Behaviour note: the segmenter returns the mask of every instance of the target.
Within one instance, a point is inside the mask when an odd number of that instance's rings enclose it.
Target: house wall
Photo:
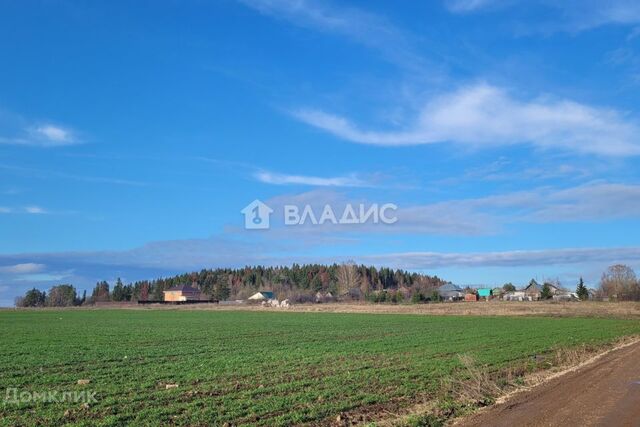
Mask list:
[[[164,294],[164,301],[174,302],[187,300],[182,296],[182,292],[178,291],[165,291]]]

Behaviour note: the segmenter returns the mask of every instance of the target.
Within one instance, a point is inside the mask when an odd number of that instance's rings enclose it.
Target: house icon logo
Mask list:
[[[245,216],[245,229],[269,229],[270,225],[270,216],[273,211],[269,206],[257,199],[256,199],[240,211]]]

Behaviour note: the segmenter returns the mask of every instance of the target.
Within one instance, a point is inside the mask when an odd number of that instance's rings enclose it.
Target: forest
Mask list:
[[[224,268],[216,269],[207,269],[168,277],[124,283],[119,277],[113,284],[103,280],[97,283],[89,296],[78,297],[75,288],[68,284],[54,286],[46,293],[33,288],[15,302],[17,306],[64,306],[111,302],[163,300],[163,291],[173,286],[187,284],[198,288],[206,299],[223,300],[245,299],[259,290],[272,290],[279,299],[287,298],[295,302],[312,302],[318,292],[352,300],[363,300],[375,295],[390,293],[397,298],[401,292],[405,295],[431,295],[435,289],[447,282],[436,276],[431,276],[399,269],[379,268],[351,263],[326,265],[314,264],[271,267],[258,266],[235,269]]]

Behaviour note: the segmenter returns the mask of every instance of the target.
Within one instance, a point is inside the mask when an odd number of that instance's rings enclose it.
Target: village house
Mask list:
[[[512,292],[508,292],[503,295],[503,300],[514,301],[536,301],[541,299],[543,285],[538,284],[534,279],[527,286],[522,289]],[[572,300],[571,293],[551,283],[547,283],[551,294],[554,300]]]
[[[274,293],[271,291],[260,291],[248,298],[248,300],[253,301],[260,301],[271,300],[275,299]]]
[[[524,294],[526,300],[535,301],[540,299],[542,288],[542,286],[535,281],[533,279],[522,291]]]
[[[201,296],[200,290],[194,287],[187,285],[178,285],[168,289],[164,291],[164,301],[169,302],[174,302],[195,301],[200,300]]]
[[[465,294],[464,290],[460,287],[456,285],[450,283],[442,286],[438,288],[438,292],[441,298],[448,301],[456,301],[461,300],[465,298]]]

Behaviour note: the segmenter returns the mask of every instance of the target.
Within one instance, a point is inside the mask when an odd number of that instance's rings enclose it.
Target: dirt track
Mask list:
[[[554,379],[527,392],[516,394],[505,402],[473,416],[455,425],[466,426],[502,426],[506,427],[521,426],[611,426],[640,426],[640,342],[629,346],[612,352],[583,368]]]

